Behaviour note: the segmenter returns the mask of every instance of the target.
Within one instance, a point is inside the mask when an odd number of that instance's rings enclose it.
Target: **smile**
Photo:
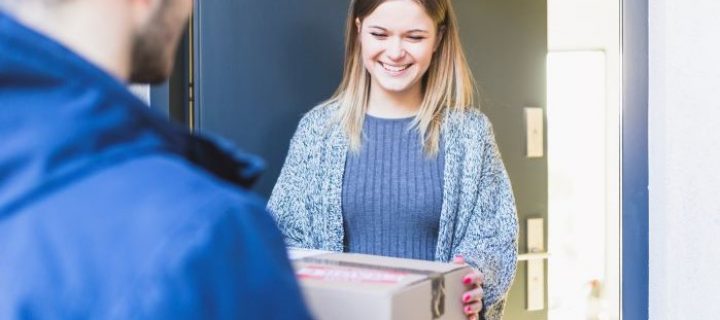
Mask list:
[[[396,66],[391,65],[382,63],[383,62],[379,62],[380,65],[387,71],[393,73],[399,73],[409,68],[413,64],[408,64],[404,65]]]

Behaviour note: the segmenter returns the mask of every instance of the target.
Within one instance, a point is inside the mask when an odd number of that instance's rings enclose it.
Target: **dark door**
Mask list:
[[[333,0],[283,0],[261,1],[237,0],[196,1],[194,36],[195,46],[195,129],[200,132],[209,132],[230,138],[243,150],[259,155],[266,161],[267,170],[254,189],[265,197],[269,196],[284,161],[291,137],[301,116],[311,108],[330,96],[341,79],[344,50],[343,42],[346,13],[349,1]]]

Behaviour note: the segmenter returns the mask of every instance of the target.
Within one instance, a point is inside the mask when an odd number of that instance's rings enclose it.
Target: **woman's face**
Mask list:
[[[432,57],[438,41],[438,35],[434,22],[426,12],[423,6],[412,0],[393,0],[382,3],[369,15],[362,21],[356,21],[360,33],[361,53],[363,62],[372,79],[372,90],[383,90],[392,94],[405,93],[419,88],[421,84],[421,79],[431,63]]]

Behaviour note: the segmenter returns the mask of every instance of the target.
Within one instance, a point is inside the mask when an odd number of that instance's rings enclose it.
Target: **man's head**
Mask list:
[[[155,83],[164,81],[171,73],[178,44],[192,10],[192,0],[0,0],[0,9],[7,11],[16,16],[19,20],[64,44],[97,65],[125,81],[141,83]]]

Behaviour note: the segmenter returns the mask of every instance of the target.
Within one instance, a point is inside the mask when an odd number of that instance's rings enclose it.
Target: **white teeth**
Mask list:
[[[409,64],[401,66],[394,66],[382,63],[380,63],[384,69],[391,72],[395,72],[395,73],[403,71],[410,67],[411,64]]]

